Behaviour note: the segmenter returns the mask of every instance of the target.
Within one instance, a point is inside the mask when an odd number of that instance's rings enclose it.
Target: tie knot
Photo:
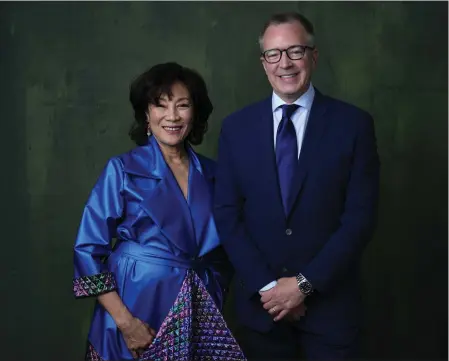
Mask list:
[[[282,117],[285,118],[290,119],[295,110],[299,108],[299,105],[295,104],[285,104],[281,106],[282,110]]]

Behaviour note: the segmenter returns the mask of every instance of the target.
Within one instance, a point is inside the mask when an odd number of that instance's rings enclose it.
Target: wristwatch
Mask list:
[[[310,295],[313,291],[313,288],[311,283],[300,273],[296,276],[296,278],[299,290],[306,295]]]

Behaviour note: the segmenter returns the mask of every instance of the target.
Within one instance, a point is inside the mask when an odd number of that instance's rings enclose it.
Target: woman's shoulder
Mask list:
[[[136,146],[122,153],[118,154],[114,157],[119,159],[123,162],[128,162],[136,159],[142,157],[143,154],[148,153],[147,149],[147,146]]]
[[[127,173],[139,174],[148,175],[149,169],[149,164],[153,164],[152,159],[153,161],[154,156],[148,146],[137,146],[127,151],[117,155],[111,158],[110,161],[117,162],[121,163],[123,171]]]

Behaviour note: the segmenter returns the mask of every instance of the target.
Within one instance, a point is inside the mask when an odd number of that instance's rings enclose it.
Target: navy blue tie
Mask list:
[[[286,215],[289,210],[289,201],[292,178],[298,162],[298,149],[296,133],[291,117],[292,115],[299,106],[296,104],[285,104],[281,106],[283,112],[281,121],[277,130],[276,147],[276,158],[278,170],[278,174],[283,206]]]

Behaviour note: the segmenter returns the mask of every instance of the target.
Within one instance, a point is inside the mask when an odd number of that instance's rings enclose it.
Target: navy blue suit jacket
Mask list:
[[[372,235],[376,220],[379,180],[379,163],[373,121],[370,115],[357,107],[323,95],[317,89],[305,133],[297,168],[292,170],[294,190],[288,215],[284,214],[278,182],[275,156],[271,97],[246,107],[228,116],[223,122],[219,142],[219,152],[216,174],[214,215],[221,240],[236,271],[235,301],[238,321],[258,331],[268,331],[273,325],[272,317],[262,307],[257,291],[273,280],[294,276],[300,272],[311,282],[316,291],[306,299],[307,315],[297,323],[297,327],[316,333],[335,333],[344,336],[344,330],[357,328],[360,296],[358,287],[359,267],[362,251]]]

